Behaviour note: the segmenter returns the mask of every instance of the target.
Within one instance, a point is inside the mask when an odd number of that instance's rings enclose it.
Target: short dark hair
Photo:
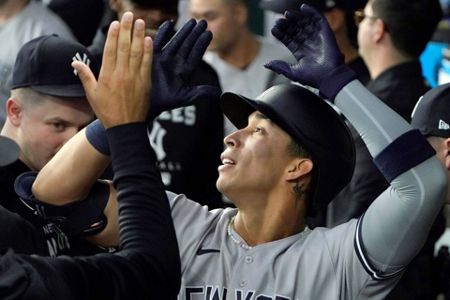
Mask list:
[[[393,44],[398,50],[407,55],[414,57],[419,57],[430,40],[436,29],[437,25],[443,17],[441,6],[439,0],[372,0],[371,3],[374,16],[379,17],[385,24],[392,38]]]
[[[178,15],[178,5],[179,1],[177,0],[130,0],[132,3],[141,8],[148,9],[153,9],[162,10],[162,11],[176,15]]]

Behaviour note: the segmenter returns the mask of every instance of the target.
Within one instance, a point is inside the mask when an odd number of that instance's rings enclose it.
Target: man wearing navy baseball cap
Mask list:
[[[0,204],[8,210],[16,213],[36,228],[36,235],[30,243],[17,238],[17,245],[8,245],[19,252],[32,253],[55,256],[61,254],[72,254],[72,250],[83,255],[85,250],[89,253],[95,248],[83,241],[78,245],[78,241],[72,243],[71,239],[55,228],[54,224],[43,220],[21,202],[14,190],[14,182],[17,176],[24,172],[30,171],[39,171],[69,139],[94,118],[94,114],[88,102],[82,85],[71,64],[73,60],[79,60],[89,65],[94,72],[98,74],[96,64],[93,57],[83,45],[55,35],[46,35],[34,39],[24,45],[18,54],[14,68],[11,95],[6,104],[7,118],[0,134],[16,143],[20,150],[17,161],[9,160],[0,166]],[[2,152],[2,161],[9,157]],[[14,146],[4,146],[10,149]]]

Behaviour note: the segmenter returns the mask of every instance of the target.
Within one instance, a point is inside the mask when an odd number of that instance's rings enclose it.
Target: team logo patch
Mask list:
[[[444,121],[443,120],[439,120],[439,122],[438,129],[441,130],[446,130],[450,129],[450,125]]]
[[[78,51],[72,59],[72,61],[79,61],[85,64],[89,67],[90,65],[90,60],[86,53],[83,53],[82,57],[81,55]],[[78,75],[76,70],[74,68],[74,75]]]

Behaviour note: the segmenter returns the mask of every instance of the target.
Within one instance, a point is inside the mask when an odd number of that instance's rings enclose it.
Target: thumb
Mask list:
[[[290,64],[289,64],[286,62],[279,60],[274,60],[265,64],[264,67],[277,73],[285,76],[289,78],[291,78],[292,77]]]
[[[79,61],[73,61],[72,63],[72,67],[73,67],[82,84],[87,96],[92,95],[97,83],[95,76],[87,65]]]

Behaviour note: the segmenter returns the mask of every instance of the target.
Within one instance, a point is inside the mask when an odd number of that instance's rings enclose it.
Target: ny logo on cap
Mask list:
[[[450,125],[444,121],[443,120],[439,120],[439,122],[438,129],[441,130],[446,130],[450,129]]]
[[[90,60],[86,54],[84,52],[82,58],[80,54],[78,51],[72,59],[74,61],[79,61],[85,64],[89,67],[90,65]],[[77,72],[74,68],[74,75],[78,76],[77,75]]]

